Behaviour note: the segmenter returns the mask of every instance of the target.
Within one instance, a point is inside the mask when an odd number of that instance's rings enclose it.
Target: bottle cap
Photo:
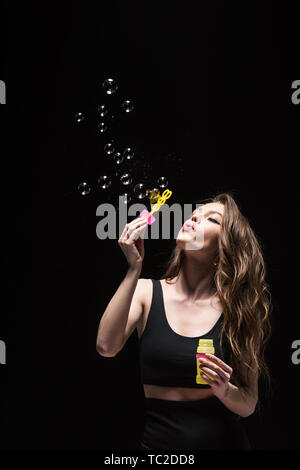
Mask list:
[[[214,354],[215,352],[215,350],[213,344],[213,339],[199,339],[199,343],[197,349],[197,353],[209,353]]]
[[[199,346],[209,347],[213,347],[213,339],[199,339]]]

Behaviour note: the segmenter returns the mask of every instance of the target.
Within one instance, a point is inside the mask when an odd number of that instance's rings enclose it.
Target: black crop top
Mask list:
[[[139,358],[142,382],[144,384],[150,384],[164,386],[199,388],[210,388],[209,384],[196,384],[196,356],[199,339],[213,339],[215,351],[215,355],[220,358],[230,366],[229,350],[227,342],[223,341],[223,355],[221,354],[219,337],[223,320],[223,313],[210,331],[201,336],[193,337],[188,337],[177,334],[170,326],[166,317],[164,304],[162,287],[160,281],[152,279],[153,289],[152,302],[145,328],[139,341]]]

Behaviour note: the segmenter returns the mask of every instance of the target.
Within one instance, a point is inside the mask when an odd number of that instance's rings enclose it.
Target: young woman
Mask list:
[[[268,368],[264,359],[264,350],[270,335],[270,324],[269,317],[271,305],[262,250],[253,231],[230,194],[224,193],[208,200],[194,211],[178,233],[176,244],[162,280],[139,279],[144,255],[143,235],[147,226],[147,220],[138,218],[126,225],[118,242],[128,262],[127,274],[109,303],[100,321],[97,338],[97,351],[104,356],[115,356],[123,347],[136,327],[138,331],[141,372],[145,396],[145,423],[140,448],[157,450],[220,449],[247,449],[251,447],[239,418],[249,416],[255,411],[258,400],[258,379],[262,376],[269,379]],[[206,384],[196,384],[196,355],[199,339],[213,339],[215,354],[200,360],[199,366]]]

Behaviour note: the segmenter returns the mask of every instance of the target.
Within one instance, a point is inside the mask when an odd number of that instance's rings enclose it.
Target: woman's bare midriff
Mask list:
[[[178,334],[189,337],[200,336],[210,330],[217,320],[222,311],[219,303],[217,301],[215,309],[203,302],[202,306],[198,305],[194,306],[183,302],[178,302],[176,306],[176,300],[173,301],[170,295],[174,286],[166,284],[165,280],[161,280],[163,292],[166,315],[170,327]],[[213,396],[211,389],[199,389],[184,387],[173,387],[148,384],[143,384],[144,392],[146,398],[153,398],[169,400],[183,401],[187,401],[203,399]],[[140,338],[144,330],[150,309],[152,297],[152,282],[149,278],[144,294],[144,308],[143,315],[140,322],[137,327],[138,338]],[[202,308],[203,314],[202,324],[199,325],[199,315]],[[182,315],[185,315],[185,324],[182,323]],[[170,309],[170,301],[172,305]]]
[[[144,392],[146,398],[153,398],[169,400],[184,401],[198,400],[210,397],[213,395],[211,389],[197,389],[181,387],[173,387],[153,385],[147,384],[143,384]]]

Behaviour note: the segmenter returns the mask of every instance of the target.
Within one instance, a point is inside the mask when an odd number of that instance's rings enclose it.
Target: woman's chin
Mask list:
[[[180,247],[180,248],[184,248],[186,243],[190,242],[190,243],[194,241],[195,237],[187,232],[186,234],[184,233],[177,237],[176,241],[176,245]]]

